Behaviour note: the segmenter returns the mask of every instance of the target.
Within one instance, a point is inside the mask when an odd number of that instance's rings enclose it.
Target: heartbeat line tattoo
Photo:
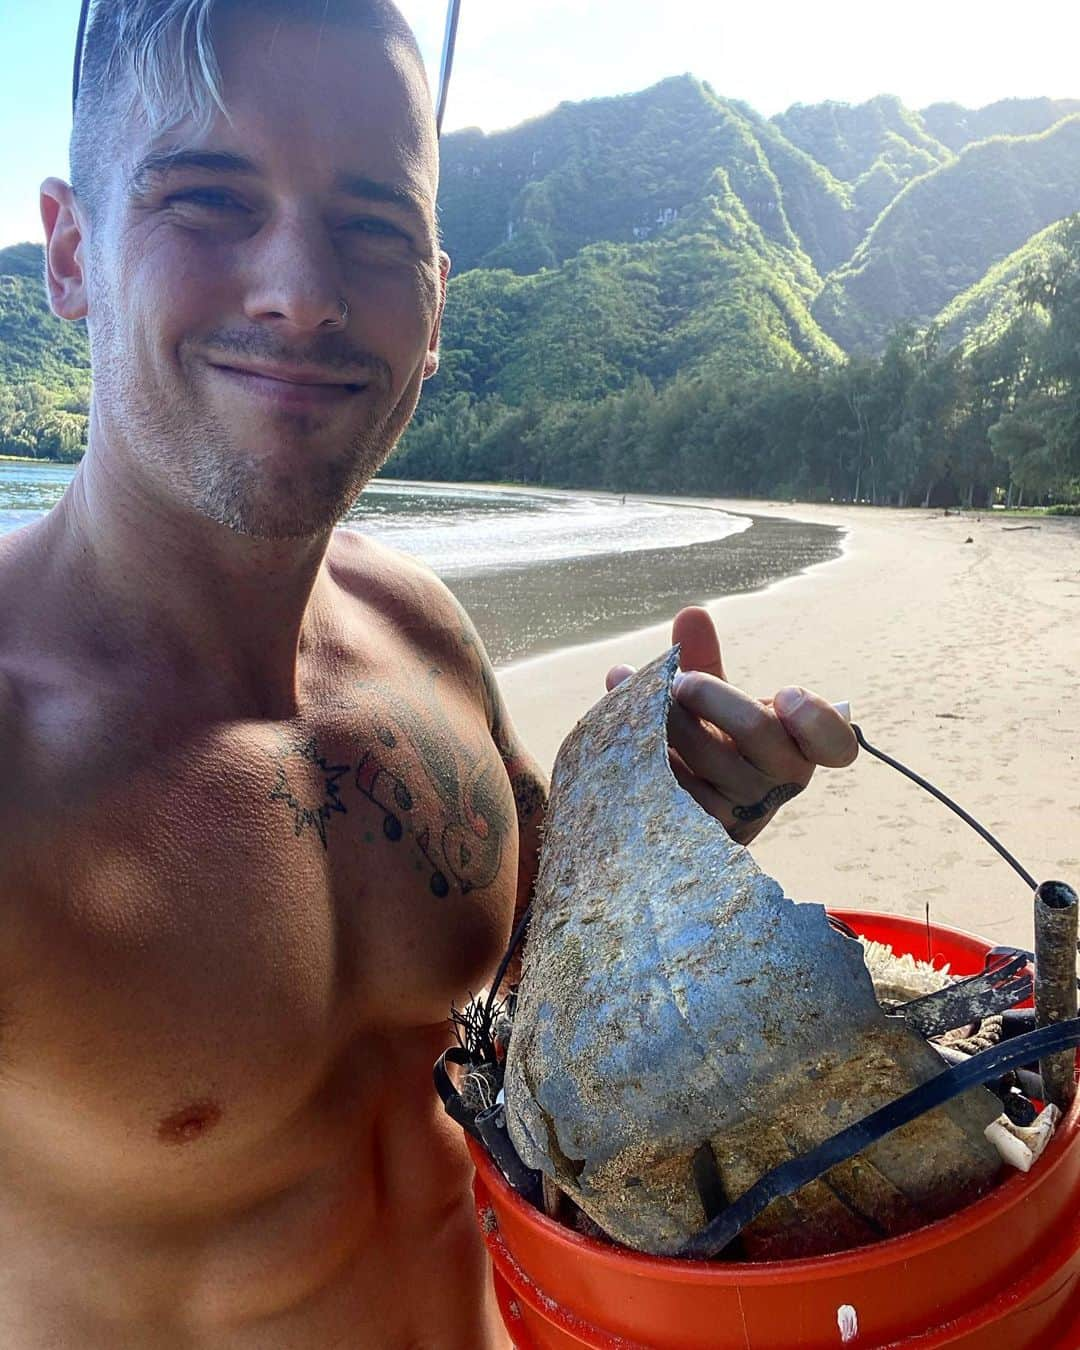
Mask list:
[[[294,833],[299,838],[309,826],[315,828],[325,852],[327,848],[327,823],[333,813],[347,813],[347,808],[340,798],[339,780],[349,771],[349,765],[331,765],[318,751],[313,736],[299,746],[285,744],[271,755],[276,761],[276,780],[269,793],[270,800],[283,802],[293,813]],[[289,776],[288,761],[298,759],[307,765],[314,766],[321,781],[322,801],[316,801],[318,789],[310,780],[310,771],[300,771],[301,783],[294,785]]]

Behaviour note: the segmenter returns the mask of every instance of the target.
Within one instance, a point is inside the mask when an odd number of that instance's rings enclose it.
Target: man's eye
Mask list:
[[[344,228],[349,232],[359,234],[407,241],[409,237],[402,229],[388,221],[375,217],[362,217],[346,221]]]
[[[248,208],[230,193],[214,189],[194,189],[172,194],[166,199],[166,205],[190,206],[216,212],[244,212]]]

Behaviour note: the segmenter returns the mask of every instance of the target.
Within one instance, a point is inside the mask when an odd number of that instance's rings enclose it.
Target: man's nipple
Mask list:
[[[181,1145],[199,1139],[219,1123],[222,1113],[220,1106],[211,1100],[203,1100],[188,1105],[161,1120],[156,1131],[160,1141],[167,1144]]]

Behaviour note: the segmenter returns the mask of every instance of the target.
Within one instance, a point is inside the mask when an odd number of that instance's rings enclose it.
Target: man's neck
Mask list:
[[[318,598],[326,581],[321,569],[331,532],[313,539],[265,540],[246,536],[148,491],[137,475],[127,475],[105,455],[88,454],[48,525],[50,563],[64,568],[77,592],[72,599],[94,625],[108,624],[122,645],[161,653],[163,659],[189,671],[195,685],[201,672],[226,704],[235,704],[238,715],[283,718],[297,711],[299,655],[314,635]]]

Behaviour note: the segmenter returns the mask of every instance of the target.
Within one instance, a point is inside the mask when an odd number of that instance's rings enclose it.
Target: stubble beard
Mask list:
[[[391,416],[374,416],[336,452],[305,461],[298,448],[295,465],[287,470],[273,467],[260,455],[236,446],[220,428],[210,426],[186,447],[184,496],[199,514],[241,535],[260,540],[310,539],[329,532],[340,521],[389,454],[400,432],[393,432]],[[302,423],[292,431],[292,437],[301,441],[305,430]],[[318,427],[312,426],[311,435],[318,434]]]
[[[240,535],[265,541],[311,539],[330,533],[388,457],[411,418],[419,393],[419,382],[411,382],[396,403],[388,406],[393,378],[386,363],[367,356],[371,377],[367,395],[371,411],[333,453],[325,449],[325,421],[318,415],[288,418],[287,433],[294,446],[290,468],[275,467],[274,447],[244,446],[225,422],[210,411],[206,389],[197,381],[184,383],[188,396],[163,397],[164,391],[149,385],[135,363],[115,358],[118,331],[112,306],[100,305],[98,312],[94,369],[110,372],[94,386],[112,425],[120,425],[134,461],[147,469],[169,498]],[[319,453],[305,457],[302,446],[304,438],[321,441]]]

